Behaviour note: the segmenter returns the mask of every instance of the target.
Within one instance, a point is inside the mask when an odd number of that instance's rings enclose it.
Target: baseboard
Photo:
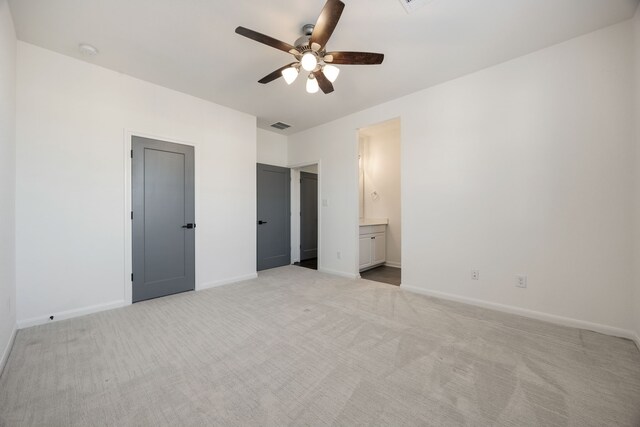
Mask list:
[[[245,274],[247,275],[238,276],[217,281],[209,282],[201,284],[196,290],[198,291],[227,285],[243,281],[258,278],[257,273],[253,272],[255,273]]]
[[[122,300],[104,304],[103,304],[51,314],[47,316],[37,317],[18,321],[17,325],[18,329],[22,329],[43,324],[82,316],[94,313],[121,307],[129,304]],[[197,290],[201,290],[238,282],[240,281],[252,279],[257,277],[257,273],[252,273],[250,274],[236,277],[214,282],[211,282],[200,285]],[[50,315],[54,315],[54,319],[50,319]]]
[[[601,324],[555,315],[537,311],[471,298],[435,291],[425,289],[409,285],[401,284],[400,289],[411,292],[437,298],[481,307],[507,313],[544,321],[560,325],[593,331],[608,335],[629,339],[639,343],[638,336],[633,331]]]
[[[76,309],[70,310],[62,312],[53,313],[48,316],[37,317],[24,320],[19,320],[17,325],[19,330],[21,329],[44,324],[69,319],[95,313],[122,307],[129,304],[122,300]],[[49,316],[55,317],[51,320]]]
[[[318,272],[325,273],[337,276],[351,279],[355,279],[359,278],[359,274],[349,273],[323,268],[318,268]]]
[[[385,266],[397,268],[401,268],[401,263],[399,262],[392,262],[388,261],[384,263]]]
[[[0,360],[0,377],[5,367],[14,344],[15,339],[17,331],[17,324],[13,329],[11,335],[5,348],[2,354],[2,358]]]

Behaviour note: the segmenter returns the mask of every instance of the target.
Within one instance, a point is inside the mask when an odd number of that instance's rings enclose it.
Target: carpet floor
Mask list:
[[[303,268],[290,266],[261,272],[257,279],[203,291],[180,294],[74,319],[52,323],[19,331],[5,370],[0,379],[0,426],[191,426],[376,425],[401,426],[640,426],[640,353],[631,341],[408,293],[397,287],[363,280],[344,279]]]

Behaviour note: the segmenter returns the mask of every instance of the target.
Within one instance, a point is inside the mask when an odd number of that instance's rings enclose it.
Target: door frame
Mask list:
[[[132,141],[132,137],[136,136],[146,138],[178,144],[190,146],[194,147],[194,209],[196,221],[200,216],[199,180],[200,163],[198,145],[195,143],[174,138],[124,129],[123,142],[123,158],[124,190],[123,211],[124,231],[123,288],[123,300],[126,305],[132,304],[132,284],[131,277],[133,265],[132,258],[132,223],[131,219],[132,201],[132,163],[131,159]],[[198,236],[196,232],[195,239],[195,292],[200,289],[199,285],[198,256],[199,258],[198,243]]]
[[[322,160],[303,162],[287,166],[291,169],[291,210],[292,214],[291,227],[291,263],[300,261],[300,181],[300,168],[313,165],[317,165],[318,169],[318,187],[317,191],[318,203],[318,230],[317,253],[317,260],[318,272],[323,267],[322,260],[322,190]]]
[[[302,217],[302,210],[303,188],[301,184],[305,176],[307,180],[315,181],[315,187],[316,195],[317,197],[318,174],[299,170],[298,172],[300,177],[299,181],[300,185],[299,203],[300,209],[299,215],[300,221],[300,234],[299,241],[300,239],[299,257],[302,262],[302,243],[303,237],[302,228],[303,224]],[[316,247],[315,249],[316,255],[315,259],[317,260],[317,256],[318,250],[317,246],[318,222],[318,209],[319,211],[318,200],[316,196],[316,207],[315,211],[316,219],[315,223],[316,241]],[[304,176],[301,174],[306,174]]]

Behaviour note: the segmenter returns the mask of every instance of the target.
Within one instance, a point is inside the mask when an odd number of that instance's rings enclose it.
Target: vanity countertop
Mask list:
[[[388,218],[361,218],[360,221],[359,225],[361,226],[382,225],[387,225],[388,223]]]

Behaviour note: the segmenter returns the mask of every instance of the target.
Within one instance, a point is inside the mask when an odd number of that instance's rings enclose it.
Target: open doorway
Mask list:
[[[398,286],[401,284],[401,171],[401,146],[400,119],[394,119],[363,128],[358,130],[359,154],[359,230],[358,239],[360,276],[364,279],[387,283]]]
[[[312,164],[292,169],[292,214],[292,257],[294,265],[317,270],[318,264],[318,164]]]

